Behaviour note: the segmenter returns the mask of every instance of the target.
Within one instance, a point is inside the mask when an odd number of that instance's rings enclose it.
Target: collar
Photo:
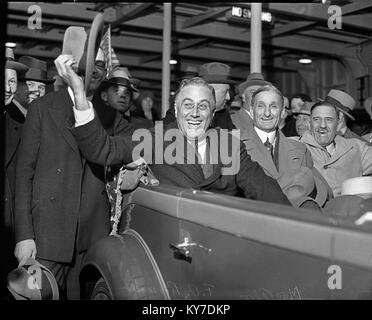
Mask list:
[[[253,116],[251,114],[246,108],[242,107],[241,108],[250,116],[248,117],[252,118],[253,121]]]
[[[17,100],[13,99],[13,101],[12,101],[14,104],[21,112],[24,116],[25,118],[27,114],[27,109],[22,106]]]
[[[335,151],[336,147],[335,146],[335,141],[332,142],[332,143],[325,147],[329,154],[332,156]]]
[[[254,127],[254,128],[257,134],[262,142],[263,143],[265,143],[267,140],[268,137],[270,143],[273,145],[274,145],[276,138],[276,130],[268,133],[260,129],[255,126]]]

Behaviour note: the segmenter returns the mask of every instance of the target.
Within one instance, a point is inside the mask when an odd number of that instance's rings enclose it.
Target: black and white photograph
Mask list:
[[[3,5],[2,19],[4,84],[2,183],[0,297],[17,308],[16,300],[142,300],[134,319],[206,317],[222,316],[238,319],[233,300],[372,300],[372,0],[315,0],[306,2],[220,2],[216,1],[184,2],[8,2]],[[188,304],[176,304],[185,299]]]

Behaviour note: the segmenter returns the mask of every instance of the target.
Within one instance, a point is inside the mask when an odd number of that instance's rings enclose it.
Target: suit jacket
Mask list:
[[[75,248],[79,251],[87,249],[90,244],[108,234],[110,226],[109,217],[109,205],[105,190],[104,177],[104,167],[88,162],[83,158],[73,137],[67,127],[67,120],[73,116],[73,103],[66,88],[53,92],[35,101],[30,104],[24,127],[17,164],[16,180],[16,242],[34,237],[36,243],[37,257],[58,262],[68,262],[72,260]],[[107,128],[110,120],[114,119],[113,131],[119,133],[131,131],[132,127],[117,114],[113,116],[109,111],[104,112],[105,107],[93,100],[93,104],[97,114],[105,115],[101,120]]]
[[[16,177],[15,174],[16,161],[18,154],[18,150],[22,132],[23,125],[25,118],[21,111],[16,106],[12,101],[9,105],[5,106],[6,113],[5,114],[5,157],[4,165],[5,169],[4,208],[3,224],[6,229],[7,234],[12,238],[14,237],[14,220],[15,186]],[[8,239],[14,244],[13,243],[14,239]]]
[[[310,152],[307,150],[305,145],[297,141],[285,137],[279,129],[277,137],[279,141],[276,147],[277,161],[277,168],[272,157],[258,136],[254,128],[253,121],[245,111],[245,115],[241,114],[232,118],[235,124],[240,130],[240,139],[244,142],[247,151],[254,161],[259,163],[267,175],[277,180],[282,189],[294,206],[300,206],[302,203],[310,198],[315,199],[322,208],[327,200],[331,198],[331,192],[330,188],[325,180],[314,167]],[[323,193],[316,197],[311,194],[313,190],[309,190],[304,186],[316,184],[318,193]],[[292,188],[296,185],[305,187],[303,188],[297,188],[299,192],[293,193]],[[295,176],[301,173],[302,181],[298,181]],[[307,173],[302,175],[303,171]]]
[[[180,187],[200,189],[232,195],[237,195],[239,188],[243,191],[246,198],[280,203],[289,205],[290,203],[275,180],[265,175],[260,166],[255,162],[251,160],[242,143],[229,133],[226,141],[210,139],[210,155],[211,175],[205,178],[201,165],[197,163],[197,157],[194,149],[189,147],[188,143],[177,126],[175,121],[161,132],[154,129],[144,141],[152,141],[148,147],[152,148],[152,153],[145,153],[144,158],[148,163],[152,163],[151,168],[161,184],[175,185]],[[114,165],[124,162],[128,163],[136,159],[132,154],[139,144],[132,141],[132,137],[116,136],[111,137],[103,130],[96,118],[85,125],[71,129],[84,156],[91,161],[105,165]],[[173,129],[177,137],[176,142],[163,140],[163,134],[168,129]],[[231,162],[225,161],[221,158],[222,151],[220,146],[230,149],[228,154],[233,156]],[[168,158],[173,156],[174,164],[160,163],[168,154]],[[225,170],[229,168],[233,168],[230,172]],[[158,157],[156,164],[154,160]],[[180,152],[181,148],[185,152]]]

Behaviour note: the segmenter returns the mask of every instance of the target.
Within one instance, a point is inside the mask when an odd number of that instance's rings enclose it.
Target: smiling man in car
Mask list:
[[[161,135],[160,139],[156,137],[156,128],[150,132],[154,138],[150,145],[151,149],[144,157],[161,183],[186,188],[191,188],[223,193],[230,195],[237,195],[239,187],[247,198],[291,205],[275,180],[265,175],[261,167],[257,163],[252,161],[240,141],[226,131],[209,128],[215,109],[216,102],[214,90],[203,78],[196,77],[182,81],[175,98],[175,106],[177,121],[170,124]],[[132,136],[108,136],[96,118],[92,107],[86,98],[82,87],[81,80],[72,69],[70,61],[59,61],[65,65],[59,69],[61,77],[72,87],[75,94],[74,119],[71,119],[71,130],[77,142],[82,153],[90,160],[103,165],[111,165],[133,162],[139,155],[135,155],[133,151],[137,145]],[[229,171],[223,159],[227,153],[233,157],[231,162],[235,170]],[[164,150],[162,159],[155,159],[153,150]],[[215,130],[213,134],[209,134],[210,130]],[[222,137],[227,139],[221,142]]]
[[[283,95],[277,88],[272,85],[267,85],[261,87],[254,92],[251,102],[251,107],[253,119],[253,127],[249,126],[241,128],[244,143],[250,156],[261,165],[267,175],[277,180],[283,191],[294,206],[315,208],[323,206],[331,193],[330,189],[325,180],[314,167],[310,153],[303,144],[285,137],[283,133],[278,129],[282,118],[285,112]]]
[[[315,103],[311,108],[310,131],[306,131],[301,138],[300,141],[306,144],[307,148],[311,152],[315,167],[317,168],[327,181],[331,188],[335,197],[341,195],[341,187],[344,180],[365,175],[372,175],[372,147],[367,143],[355,138],[347,139],[337,134],[337,129],[340,118],[340,110],[333,104],[326,101]]]

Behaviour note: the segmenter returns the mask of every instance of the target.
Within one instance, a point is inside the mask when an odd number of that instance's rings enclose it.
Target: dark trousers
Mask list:
[[[87,251],[84,251],[80,253],[75,252],[73,260],[71,263],[63,263],[47,260],[41,259],[37,257],[37,261],[38,261],[50,270],[53,274],[57,282],[59,289],[60,300],[80,300],[80,292],[79,275],[81,268],[82,262]]]

